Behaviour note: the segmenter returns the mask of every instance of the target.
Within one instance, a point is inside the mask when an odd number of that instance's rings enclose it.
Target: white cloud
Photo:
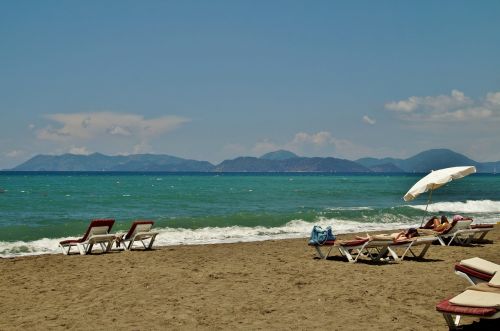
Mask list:
[[[278,145],[268,140],[263,140],[265,141],[258,142],[252,149],[252,153],[257,155],[261,155],[266,153],[275,151],[279,149],[280,149]]]
[[[415,99],[418,97],[410,97],[408,100],[394,101],[385,104],[385,108],[390,110],[402,112],[410,112],[414,110],[418,107],[418,101]]]
[[[83,147],[74,147],[74,146],[69,149],[69,153],[79,155],[88,155],[92,153],[87,149],[88,148],[81,146]]]
[[[405,100],[395,101],[389,102],[385,104],[385,108],[399,114],[401,119],[409,121],[434,121],[439,122],[450,121],[459,122],[489,119],[500,119],[500,92],[487,93],[485,100],[474,100],[468,97],[462,92],[458,90],[452,90],[450,95],[426,96],[422,97],[412,96]]]
[[[29,124],[28,127],[29,130],[34,130],[35,129],[35,125],[33,124]]]
[[[134,146],[133,151],[134,154],[142,154],[149,153],[153,152],[152,146],[147,142],[145,141],[141,141],[140,143]]]
[[[500,107],[500,92],[494,92],[492,93],[488,93],[486,97],[487,102],[492,105],[496,107]]]
[[[293,145],[301,145],[308,144],[316,146],[324,146],[332,143],[332,136],[330,132],[322,131],[321,132],[310,134],[304,132],[300,132],[296,134],[290,144]]]
[[[365,115],[362,119],[364,123],[366,123],[370,125],[374,125],[376,122],[376,120],[370,118],[369,116]]]
[[[113,135],[117,135],[128,136],[132,135],[132,134],[128,129],[120,127],[121,126],[117,126],[110,128],[108,131],[109,134]]]
[[[149,119],[145,119],[142,115],[116,113],[112,112],[96,112],[94,113],[52,114],[45,116],[50,120],[58,124],[58,127],[49,126],[36,132],[38,139],[60,142],[70,139],[81,140],[92,140],[100,137],[113,136],[133,136],[143,139],[157,136],[170,131],[189,121],[189,119],[176,116],[166,116]]]

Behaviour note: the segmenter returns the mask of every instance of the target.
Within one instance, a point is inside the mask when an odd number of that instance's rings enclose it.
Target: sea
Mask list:
[[[91,219],[111,218],[116,220],[113,231],[126,231],[134,220],[153,220],[159,233],[155,246],[162,246],[244,242],[296,238],[308,238],[314,225],[331,226],[336,234],[415,227],[432,215],[443,213],[451,217],[455,214],[470,216],[478,223],[496,223],[500,221],[500,175],[488,174],[475,174],[449,183],[433,192],[431,203],[426,210],[428,195],[423,194],[413,201],[407,203],[401,198],[424,174],[346,174],[324,173],[193,173],[27,172],[0,172],[0,258],[19,256],[60,253],[58,242],[65,239],[82,237]]]

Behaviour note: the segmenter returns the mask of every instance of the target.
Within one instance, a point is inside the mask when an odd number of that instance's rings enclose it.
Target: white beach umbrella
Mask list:
[[[414,199],[421,194],[429,191],[429,196],[426,207],[425,211],[427,211],[428,206],[431,201],[432,197],[432,192],[436,189],[455,179],[459,179],[476,172],[476,168],[473,166],[464,166],[460,167],[456,167],[446,168],[434,171],[433,171],[421,179],[416,183],[413,186],[403,197],[405,201],[410,201]]]

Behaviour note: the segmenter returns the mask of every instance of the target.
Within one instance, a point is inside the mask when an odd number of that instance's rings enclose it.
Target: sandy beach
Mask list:
[[[444,247],[432,245],[424,260],[410,258],[400,263],[374,263],[363,259],[355,264],[347,263],[337,252],[327,260],[319,260],[305,239],[210,245],[161,247],[151,251],[116,252],[86,256],[47,255],[18,258],[0,259],[0,330],[43,329],[122,329],[126,330],[227,329],[302,329],[325,328],[336,330],[447,330],[444,318],[434,309],[437,302],[460,292],[468,286],[467,282],[453,273],[454,264],[463,259],[477,256],[500,264],[500,231],[498,227],[489,233],[484,242],[467,247],[458,246]],[[465,324],[474,323],[473,319],[464,319]],[[352,238],[352,233],[339,238]]]

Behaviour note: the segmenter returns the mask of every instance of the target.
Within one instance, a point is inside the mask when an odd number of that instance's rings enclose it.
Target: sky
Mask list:
[[[448,148],[479,161],[499,161],[500,154],[500,1],[494,1],[237,1],[112,1],[3,1],[0,5],[0,169],[13,167],[38,154],[88,154],[96,152],[111,155],[146,153],[164,154],[216,163],[240,156],[257,156],[285,148],[302,156],[328,156],[353,160],[363,157],[409,157],[431,148]]]

